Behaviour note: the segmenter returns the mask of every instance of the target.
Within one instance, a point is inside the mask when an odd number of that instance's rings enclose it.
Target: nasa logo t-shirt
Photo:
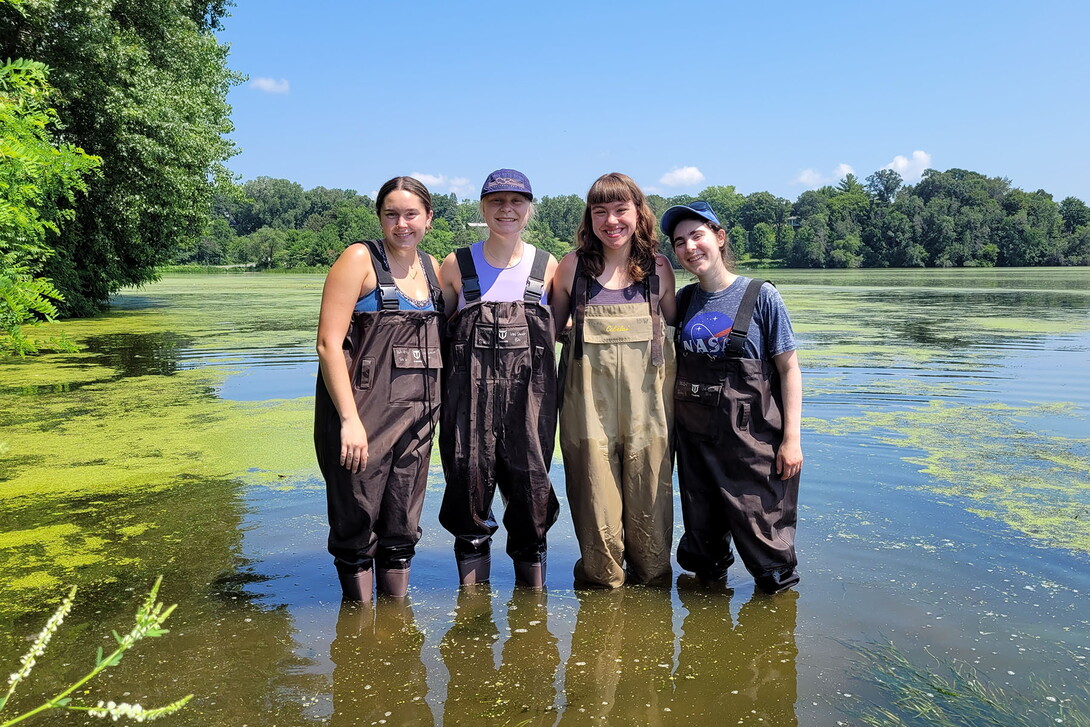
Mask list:
[[[682,343],[684,350],[689,352],[709,354],[715,356],[720,354],[726,346],[728,337],[733,325],[733,317],[725,313],[716,311],[698,311],[685,324],[682,334]]]

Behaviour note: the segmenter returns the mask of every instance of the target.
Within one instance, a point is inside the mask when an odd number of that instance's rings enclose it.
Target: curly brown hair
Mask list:
[[[608,173],[598,178],[588,190],[586,205],[577,235],[577,253],[585,268],[592,277],[600,275],[604,268],[603,244],[593,232],[591,209],[595,205],[629,200],[635,207],[637,212],[637,225],[632,238],[627,269],[632,281],[642,281],[655,271],[655,256],[658,243],[655,232],[656,218],[642,191],[630,177],[621,173]]]

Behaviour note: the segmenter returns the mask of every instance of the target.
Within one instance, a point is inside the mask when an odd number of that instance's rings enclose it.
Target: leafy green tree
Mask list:
[[[748,242],[748,235],[745,229],[740,225],[736,225],[730,229],[729,234],[731,250],[735,260],[742,260],[746,255],[749,249]]]
[[[288,180],[261,176],[243,183],[242,188],[244,197],[235,224],[237,234],[249,234],[263,227],[270,227],[278,229],[296,229],[301,227],[312,205],[301,185]]]
[[[576,195],[565,195],[556,197],[543,197],[536,203],[535,220],[540,220],[548,225],[553,237],[557,240],[568,250],[575,241],[576,235],[584,210],[585,204],[583,199]]]
[[[747,200],[745,196],[737,192],[735,186],[709,186],[698,194],[697,199],[707,201],[715,212],[721,224],[725,229],[729,229],[742,220],[740,213]]]
[[[770,259],[774,257],[775,253],[776,236],[774,228],[766,222],[758,222],[748,234],[748,241],[747,248],[752,256],[762,259]]]
[[[60,225],[71,220],[78,195],[86,190],[86,177],[97,169],[99,159],[72,145],[54,140],[58,116],[48,104],[55,92],[48,82],[48,68],[38,61],[10,60],[0,64],[0,235],[0,350],[23,355],[39,350],[39,342],[26,338],[22,326],[44,320],[53,320],[57,314],[56,303],[63,301],[63,295],[41,271],[54,252],[49,244],[61,230]]]
[[[757,192],[747,196],[744,203],[738,211],[739,222],[746,230],[753,230],[757,224],[762,223],[773,225],[781,223],[785,218],[790,205],[786,200],[777,197],[767,192]]]
[[[1067,197],[1059,204],[1059,213],[1063,221],[1064,232],[1071,233],[1079,228],[1090,224],[1090,207],[1084,202],[1074,197]]]
[[[866,178],[865,190],[880,204],[888,205],[893,202],[898,191],[903,183],[902,175],[891,169],[881,169]]]
[[[214,187],[230,183],[230,175],[222,163],[234,153],[226,94],[242,78],[226,67],[227,48],[214,37],[227,4],[223,0],[172,2],[155,0],[37,0],[20,4],[0,3],[0,46],[10,55],[44,62],[51,68],[50,81],[59,91],[56,113],[64,128],[56,133],[59,143],[82,148],[102,159],[101,176],[89,180],[87,193],[73,198],[74,217],[51,243],[57,254],[48,260],[43,271],[65,295],[64,311],[75,315],[95,312],[119,288],[153,280],[156,265],[168,259],[182,240],[198,235],[208,220]]]

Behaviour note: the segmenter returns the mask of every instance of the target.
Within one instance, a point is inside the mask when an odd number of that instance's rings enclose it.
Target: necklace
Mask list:
[[[487,242],[482,245],[482,252],[485,259],[488,264],[495,268],[504,270],[514,268],[521,262],[523,247],[524,244],[520,239],[517,248],[518,254],[513,250],[506,264],[494,264],[494,261],[491,259],[488,251]]]
[[[403,278],[416,279],[420,271],[419,266],[410,262],[402,275]],[[384,241],[383,244],[383,251],[385,255],[387,263],[392,267],[393,257],[389,252]]]

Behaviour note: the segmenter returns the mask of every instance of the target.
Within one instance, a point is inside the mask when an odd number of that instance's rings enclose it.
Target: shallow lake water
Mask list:
[[[548,593],[518,591],[498,534],[491,587],[458,591],[450,538],[436,520],[444,481],[435,459],[409,597],[403,604],[381,599],[372,608],[343,607],[325,540],[324,488],[313,460],[310,423],[315,372],[313,341],[322,281],[318,276],[259,275],[175,276],[117,297],[107,316],[59,325],[82,351],[0,363],[0,664],[13,666],[70,585],[79,585],[76,608],[14,702],[24,706],[87,670],[112,629],[123,631],[155,575],[164,575],[163,599],[178,604],[165,637],[143,643],[88,689],[84,698],[160,704],[192,692],[195,700],[169,722],[178,725],[581,724],[859,724],[868,706],[895,708],[895,697],[868,681],[858,647],[891,643],[912,662],[937,674],[961,664],[1008,693],[1030,695],[1049,724],[1086,696],[1090,611],[1090,269],[1035,270],[871,271],[765,271],[786,299],[799,339],[805,394],[798,550],[802,580],[796,591],[771,597],[754,593],[752,579],[736,564],[725,590],[702,589],[676,568],[673,588],[575,591],[570,571],[578,553],[565,502],[560,457],[552,469],[563,511],[550,536]],[[83,723],[74,713],[41,723]],[[680,507],[675,505],[675,545],[681,529]]]

